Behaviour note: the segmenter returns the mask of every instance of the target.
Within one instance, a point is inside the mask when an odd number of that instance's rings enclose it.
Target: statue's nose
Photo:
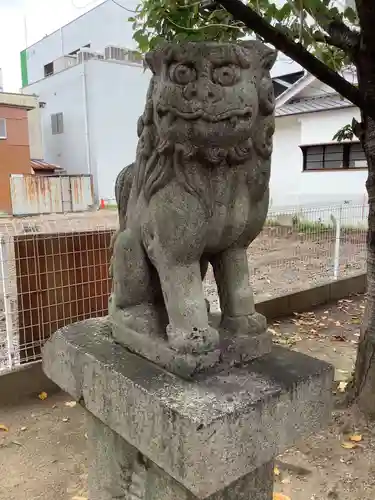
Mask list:
[[[195,99],[199,100],[213,103],[217,102],[223,98],[222,88],[208,81],[206,82],[195,82],[191,83],[186,86],[184,91],[184,95],[187,100],[191,100]]]

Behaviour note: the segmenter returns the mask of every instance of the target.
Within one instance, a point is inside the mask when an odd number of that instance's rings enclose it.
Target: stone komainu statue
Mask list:
[[[193,355],[216,351],[220,343],[219,331],[210,325],[202,285],[208,263],[212,264],[218,288],[222,314],[221,327],[235,334],[255,335],[266,329],[265,319],[255,312],[246,252],[249,245],[261,231],[268,210],[270,165],[274,127],[274,96],[270,71],[277,53],[258,41],[248,41],[239,44],[206,42],[176,45],[168,44],[146,55],[146,61],[153,74],[149,88],[144,112],[138,123],[139,139],[135,163],[121,171],[116,182],[116,196],[119,209],[120,227],[115,239],[112,265],[113,287],[110,302],[110,312],[115,339],[129,346],[128,334],[133,331],[150,339],[159,338],[176,352]]]

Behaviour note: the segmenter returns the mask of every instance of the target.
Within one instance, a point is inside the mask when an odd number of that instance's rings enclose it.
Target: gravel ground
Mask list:
[[[62,393],[41,401],[37,398],[21,401],[19,405],[0,409],[0,423],[9,429],[0,433],[0,500],[87,500],[87,467],[91,457],[87,456],[84,417],[84,413],[80,405],[72,406],[68,395]],[[275,471],[275,492],[284,495],[283,500],[373,500],[375,488],[375,424],[367,424],[355,407],[348,409],[335,411],[329,428],[316,435],[300,441],[277,459]],[[278,321],[274,321],[270,328],[276,343],[332,363],[335,367],[336,383],[333,388],[334,394],[344,390],[352,369],[358,340],[360,323],[364,307],[364,298],[359,296]],[[344,443],[352,443],[349,447]]]
[[[256,299],[261,300],[289,293],[324,283],[333,279],[335,236],[332,230],[318,226],[306,227],[301,231],[285,226],[270,225],[266,227],[248,250],[249,264],[251,271],[251,279]],[[18,317],[15,264],[13,244],[13,235],[29,233],[31,238],[33,233],[47,233],[92,230],[115,229],[117,224],[117,213],[113,210],[103,210],[99,211],[73,214],[32,217],[22,219],[14,218],[0,218],[0,234],[3,234],[7,254],[4,259],[7,268],[6,291],[9,296],[10,317],[12,322],[12,354],[15,364],[19,359],[19,346],[17,330]],[[365,234],[363,230],[343,232],[340,243],[340,259],[339,276],[343,277],[364,272],[366,251],[365,246]],[[5,324],[3,280],[0,274],[0,370],[8,365],[8,348]],[[210,267],[204,283],[205,294],[210,301],[212,310],[217,310],[219,306],[216,285]]]

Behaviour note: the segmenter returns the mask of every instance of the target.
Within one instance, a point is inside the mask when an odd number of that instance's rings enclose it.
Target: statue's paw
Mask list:
[[[262,333],[267,330],[267,323],[266,318],[261,314],[256,312],[250,315],[236,316],[227,316],[223,315],[221,327],[235,334],[242,334],[257,335]]]
[[[190,330],[175,328],[170,325],[168,325],[166,330],[170,346],[177,351],[184,353],[199,354],[215,350],[218,346],[220,338],[218,333],[214,328],[210,327],[203,329],[193,328]]]

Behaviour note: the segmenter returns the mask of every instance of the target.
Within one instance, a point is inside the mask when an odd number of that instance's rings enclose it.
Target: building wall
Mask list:
[[[27,87],[25,91],[37,94],[40,101],[44,103],[44,107],[40,109],[41,125],[44,148],[44,159],[48,162],[61,166],[69,174],[91,174],[87,142],[85,115],[84,88],[84,65],[77,65]],[[60,134],[52,135],[51,115],[63,112],[63,121],[64,131]]]
[[[125,165],[134,161],[137,143],[137,121],[144,109],[146,94],[150,78],[150,72],[145,72],[142,66],[99,60],[90,60],[85,63],[72,67],[27,87],[25,91],[35,93],[45,105],[41,112],[42,131],[44,146],[44,159],[61,167],[69,174],[92,174],[96,201],[102,198],[108,199],[114,197],[114,185],[117,174]],[[52,135],[51,114],[63,112],[64,130],[62,134]]]
[[[45,65],[90,43],[90,51],[103,52],[105,46],[112,45],[130,48],[136,48],[136,44],[132,38],[132,25],[128,20],[132,13],[123,9],[110,0],[108,0],[50,35],[44,38],[21,53],[21,66],[23,87],[44,78],[44,65]],[[132,10],[137,6],[137,0],[127,0],[126,8]]]
[[[31,158],[42,159],[43,157],[43,143],[41,125],[41,118],[38,99],[36,96],[16,93],[2,93],[0,96],[0,103],[18,106],[24,106],[30,108],[28,112],[28,124],[29,134],[30,152]]]
[[[332,142],[334,134],[342,127],[351,122],[353,117],[359,118],[359,111],[355,108],[338,109],[276,118],[276,129],[274,139],[274,149],[272,157],[271,190],[272,207],[289,206],[309,206],[314,205],[327,206],[338,203],[349,202],[356,204],[367,203],[365,184],[367,176],[367,170],[347,170],[308,172],[303,172],[303,159],[301,150],[299,146]]]
[[[27,111],[21,108],[11,107],[0,104],[0,118],[6,118],[7,139],[0,139],[0,212],[11,213],[11,200],[9,176],[12,174],[31,174]]]
[[[87,70],[88,103],[90,130],[90,139],[92,155],[92,160],[95,164],[98,184],[98,197],[106,199],[114,198],[114,186],[117,175],[124,166],[131,163],[135,160],[136,148],[138,140],[137,133],[137,123],[139,116],[143,113],[151,74],[149,71],[144,71],[142,66],[133,66],[98,60],[91,60],[86,63]]]

